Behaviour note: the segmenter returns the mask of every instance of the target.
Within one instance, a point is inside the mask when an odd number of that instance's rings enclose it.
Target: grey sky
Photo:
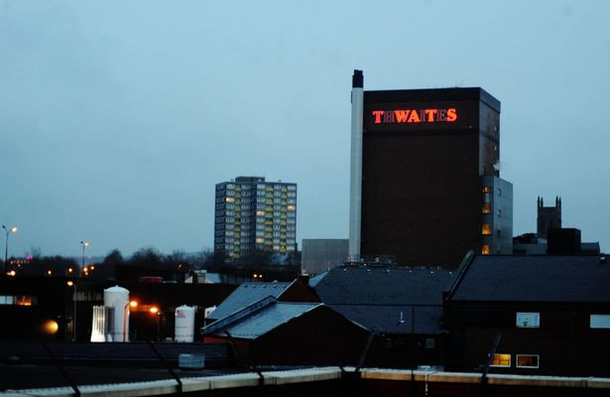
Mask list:
[[[600,241],[603,249],[610,248],[609,118],[605,109],[610,85],[610,1],[398,1],[394,2],[262,1],[44,1],[0,0],[0,223],[21,227],[10,241],[11,254],[22,255],[36,247],[45,255],[79,255],[81,239],[91,240],[90,254],[104,255],[116,247],[127,255],[144,246],[152,246],[167,253],[175,249],[194,251],[213,246],[214,184],[242,174],[299,183],[297,238],[347,238],[348,228],[350,96],[352,69],[364,69],[366,90],[480,85],[502,102],[501,129],[501,176],[514,184],[514,234],[535,231],[536,197],[542,195],[551,204],[556,194],[562,196],[564,226],[581,228],[585,241]]]

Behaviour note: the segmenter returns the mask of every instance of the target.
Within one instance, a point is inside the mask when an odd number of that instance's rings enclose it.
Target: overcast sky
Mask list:
[[[192,253],[213,246],[214,184],[242,175],[255,175],[298,184],[297,238],[348,238],[350,106],[351,74],[355,68],[364,70],[366,90],[481,86],[501,101],[501,176],[514,184],[514,233],[519,234],[536,230],[536,199],[540,194],[550,205],[557,194],[563,198],[563,226],[581,228],[583,241],[600,241],[603,250],[610,250],[610,177],[608,93],[610,89],[610,1],[397,1],[393,2],[317,1],[52,1],[0,0],[0,223],[21,228],[9,241],[10,254],[23,255],[35,249],[46,255],[80,255],[80,240],[92,241],[87,253],[103,256],[116,247],[126,256],[147,245],[166,253],[177,249]]]

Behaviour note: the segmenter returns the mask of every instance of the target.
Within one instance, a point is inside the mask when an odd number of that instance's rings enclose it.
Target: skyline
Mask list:
[[[264,176],[267,181],[293,182],[298,184],[297,243],[304,238],[348,238],[350,110],[351,77],[354,69],[364,70],[364,90],[457,87],[481,87],[502,102],[500,133],[501,177],[514,185],[514,235],[536,231],[536,198],[541,195],[548,206],[560,195],[563,206],[563,226],[581,228],[583,241],[599,241],[604,253],[610,246],[610,216],[605,199],[610,192],[604,177],[610,165],[606,150],[610,122],[603,112],[604,94],[610,86],[610,31],[604,18],[610,10],[608,2],[549,1],[490,4],[479,0],[458,5],[448,1],[383,2],[373,7],[364,2],[288,4],[272,2],[211,4],[185,0],[178,5],[138,1],[85,4],[76,1],[32,2],[0,1],[0,60],[0,103],[0,224],[19,227],[19,233],[10,237],[9,255],[21,256],[38,248],[43,255],[80,256],[82,240],[92,242],[86,253],[102,257],[117,248],[126,256],[149,245],[166,254],[176,249],[194,253],[213,246],[215,184],[240,176]]]

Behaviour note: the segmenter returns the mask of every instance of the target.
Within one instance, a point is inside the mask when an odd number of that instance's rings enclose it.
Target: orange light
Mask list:
[[[135,301],[130,301],[129,304],[131,308],[136,308],[138,306],[138,302],[134,300]]]
[[[51,269],[50,271],[49,269],[47,272],[48,275],[51,275],[52,273]]]
[[[68,268],[68,272],[71,273],[73,272],[73,268]]]
[[[454,108],[451,108],[447,109],[447,122],[453,122],[457,120],[457,116],[456,109]]]
[[[53,320],[48,320],[43,323],[43,329],[45,333],[50,334],[54,334],[58,331],[59,327],[57,322]]]
[[[95,266],[93,265],[91,265],[90,268],[90,270],[95,270]]]
[[[149,312],[153,314],[157,314],[159,311],[159,309],[158,308],[153,306],[153,308],[152,306],[149,310]]]
[[[75,284],[74,283],[73,281],[68,281],[66,284],[71,287]]]
[[[442,122],[451,123],[456,121],[458,117],[456,108],[439,109],[434,108],[430,109],[412,109],[382,110],[372,110],[373,124],[414,123],[429,123]]]
[[[407,120],[408,123],[413,123],[413,122],[417,123],[421,122],[421,119],[417,111],[412,111],[411,112],[408,119]]]

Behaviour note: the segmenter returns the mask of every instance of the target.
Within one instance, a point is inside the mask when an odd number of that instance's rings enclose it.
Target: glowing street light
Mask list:
[[[138,301],[132,300],[126,303],[124,307],[123,318],[123,342],[126,342],[127,336],[127,317],[129,313],[128,309],[130,308],[130,307],[135,309],[138,305]]]
[[[5,250],[4,269],[6,271],[6,267],[8,258],[8,242],[10,233],[14,233],[13,234],[17,233],[18,229],[16,226],[11,226],[13,227],[8,228],[4,225],[2,225],[2,227],[5,231],[6,235]]]
[[[85,265],[85,248],[89,246],[90,244],[90,242],[86,241],[80,241],[80,243],[82,246],[82,260],[81,271],[84,269]]]

